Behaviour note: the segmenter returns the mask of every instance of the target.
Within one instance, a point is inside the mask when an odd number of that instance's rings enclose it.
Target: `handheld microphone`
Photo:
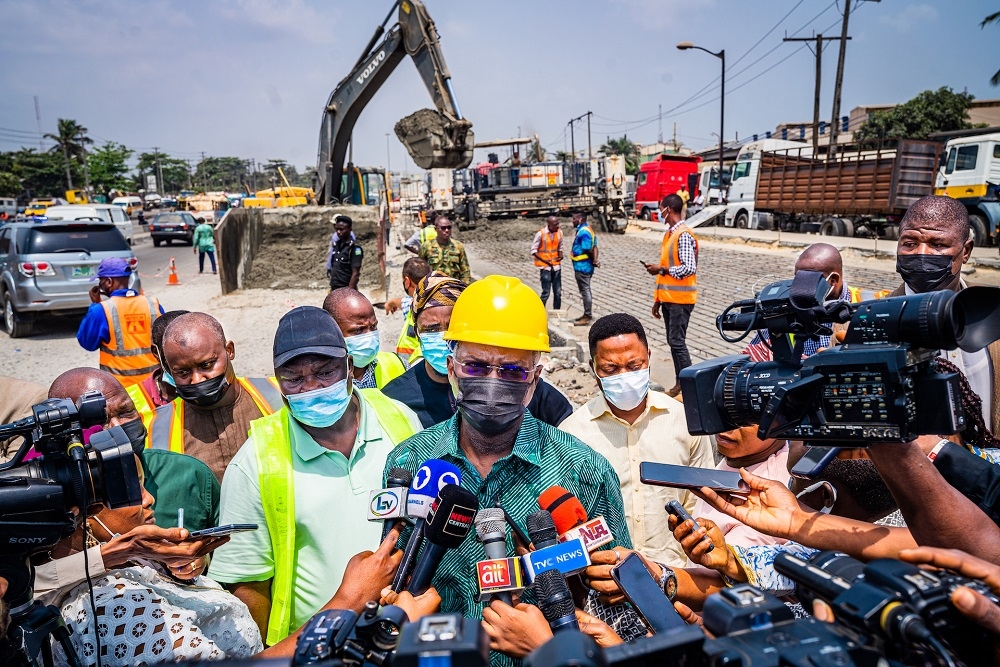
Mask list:
[[[589,555],[582,542],[577,539],[560,542],[550,513],[544,509],[527,516],[526,520],[529,536],[536,549],[522,557],[524,571],[528,582],[533,583],[537,575],[545,570],[556,569],[566,576],[581,572],[591,563]]]
[[[407,494],[407,516],[417,519],[414,528],[404,549],[402,560],[392,583],[393,592],[401,592],[413,567],[424,532],[425,520],[431,505],[441,489],[448,484],[460,485],[461,473],[456,466],[440,459],[430,459],[422,464],[414,476]]]
[[[538,606],[549,623],[550,627],[554,634],[567,630],[574,630],[579,631],[579,625],[575,615],[575,607],[572,595],[563,575],[556,570],[548,570],[536,576],[535,583],[538,599]]]
[[[538,510],[540,511],[528,515],[526,519],[526,524],[531,543],[538,549],[552,546],[558,543],[558,534],[551,514],[545,510]]]
[[[497,597],[508,605],[512,605],[512,597],[508,587],[512,584],[510,571],[513,566],[507,563],[505,511],[501,508],[485,508],[476,513],[475,526],[478,537],[483,544],[487,560],[477,564],[477,573],[481,599],[484,594],[484,583],[486,589],[494,589],[499,585],[503,585],[505,590],[496,592],[492,597]],[[487,567],[483,567],[483,563],[492,563]]]
[[[539,506],[551,513],[561,542],[579,538],[583,543],[589,553],[615,540],[605,519],[601,516],[589,520],[585,509],[576,496],[562,487],[551,486],[539,496]]]
[[[409,487],[412,481],[412,473],[402,468],[393,468],[388,475],[385,488],[371,491],[368,509],[368,521],[374,521],[383,520],[384,524],[380,541],[384,541],[395,522],[394,519],[406,518],[406,501]]]
[[[469,533],[479,506],[476,496],[470,492],[454,484],[448,484],[439,493],[428,513],[424,530],[426,544],[415,566],[406,590],[413,595],[422,595],[430,586],[431,580],[447,550],[458,547]]]

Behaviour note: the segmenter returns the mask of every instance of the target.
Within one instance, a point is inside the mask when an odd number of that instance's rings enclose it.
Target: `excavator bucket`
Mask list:
[[[432,109],[422,109],[398,121],[394,128],[396,135],[403,144],[416,165],[423,169],[441,168],[458,169],[468,167],[472,162],[474,147],[474,135],[471,129],[472,123],[464,119],[452,120]]]

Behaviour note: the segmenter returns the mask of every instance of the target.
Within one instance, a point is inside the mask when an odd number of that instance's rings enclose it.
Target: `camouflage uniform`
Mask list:
[[[440,245],[436,239],[430,239],[421,245],[419,257],[426,260],[429,264],[432,271],[438,271],[468,284],[471,280],[471,272],[463,244],[453,239],[446,245]]]

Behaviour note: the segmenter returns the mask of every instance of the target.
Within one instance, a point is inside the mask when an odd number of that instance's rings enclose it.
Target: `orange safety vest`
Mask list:
[[[848,289],[851,303],[859,303],[863,301],[867,301],[884,298],[890,294],[892,290],[866,290],[849,286]]]
[[[184,453],[184,399],[178,398],[157,408],[147,428],[146,447]],[[261,378],[251,378],[237,377],[237,381],[243,389],[247,391],[264,417],[277,412],[285,405],[275,377]]]
[[[656,278],[656,295],[655,299],[657,303],[695,304],[697,300],[697,283],[695,274],[678,279],[665,272]],[[690,229],[684,224],[679,224],[671,233],[665,234],[662,242],[660,263],[661,267],[669,268],[681,265],[678,246],[681,234],[685,232],[690,233],[695,240],[695,252],[697,258],[698,248],[698,243]]]
[[[105,313],[110,334],[108,343],[101,343],[99,350],[99,368],[112,374],[126,387],[140,383],[160,365],[151,350],[151,324],[160,314],[160,303],[154,298],[139,296],[124,297],[116,296],[100,303]]]
[[[542,268],[548,268],[549,264],[556,265],[560,265],[559,253],[563,239],[563,233],[561,228],[554,233],[549,233],[546,227],[539,231],[541,235],[541,242],[534,261],[535,266]]]

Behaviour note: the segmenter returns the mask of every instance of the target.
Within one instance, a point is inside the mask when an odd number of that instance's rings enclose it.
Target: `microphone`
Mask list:
[[[558,543],[558,535],[551,513],[545,510],[540,510],[527,516],[526,520],[526,524],[531,543],[538,549],[552,546]]]
[[[513,604],[509,587],[513,584],[511,568],[517,567],[507,563],[506,536],[506,522],[505,513],[502,508],[485,508],[476,513],[475,526],[478,537],[483,544],[487,560],[479,562],[476,567],[481,599],[485,596],[485,589],[490,589],[491,598],[498,598],[509,605]],[[504,590],[497,590],[499,586]]]
[[[577,539],[559,542],[551,514],[543,509],[528,516],[526,520],[528,531],[535,549],[522,557],[524,572],[529,583],[533,583],[540,572],[553,569],[557,570],[563,575],[571,575],[581,572],[591,563],[589,555],[581,540]]]
[[[615,540],[606,521],[603,517],[588,518],[586,511],[576,496],[562,487],[551,486],[539,496],[539,506],[551,513],[560,541],[580,539],[589,553]]]
[[[408,516],[416,519],[415,526],[405,546],[401,562],[392,583],[393,592],[401,592],[411,571],[423,537],[425,521],[430,507],[440,490],[447,484],[460,485],[461,471],[452,464],[439,459],[430,459],[422,464],[413,478],[408,491],[406,505]]]
[[[575,607],[572,595],[563,575],[556,570],[548,570],[536,576],[535,583],[538,599],[538,606],[548,622],[553,633],[557,634],[564,630],[574,630],[579,631],[579,625],[575,615]]]
[[[386,488],[378,489],[371,491],[368,509],[368,521],[374,521],[383,520],[384,524],[380,541],[384,541],[395,522],[394,519],[406,518],[406,501],[409,487],[412,481],[412,473],[402,468],[393,468],[389,472],[386,482]]]
[[[454,484],[448,484],[440,492],[429,510],[424,528],[425,546],[417,561],[406,590],[413,595],[422,595],[430,586],[431,580],[447,550],[457,548],[469,533],[479,506],[476,496],[469,491]]]

